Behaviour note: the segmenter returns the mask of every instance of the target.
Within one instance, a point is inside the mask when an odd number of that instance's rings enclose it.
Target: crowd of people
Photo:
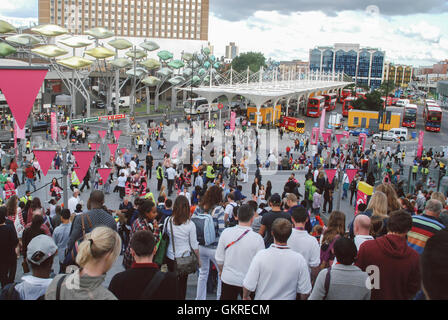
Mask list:
[[[37,160],[25,162],[21,184],[15,161],[4,167],[0,176],[3,204],[0,208],[0,299],[10,300],[143,299],[186,299],[188,278],[197,273],[196,300],[205,300],[210,292],[215,292],[218,300],[280,300],[303,299],[313,300],[448,299],[448,261],[445,257],[448,251],[448,208],[445,194],[428,189],[426,169],[432,164],[443,171],[443,154],[435,154],[430,150],[414,161],[419,179],[415,185],[415,192],[406,195],[401,178],[401,169],[394,171],[392,161],[404,162],[403,150],[377,149],[374,143],[365,151],[357,143],[349,144],[346,149],[319,141],[312,155],[309,139],[295,140],[293,148],[287,147],[285,153],[271,152],[264,163],[258,157],[250,195],[244,195],[242,185],[249,182],[248,153],[257,151],[258,142],[243,151],[243,157],[238,161],[223,150],[216,161],[184,166],[175,165],[167,152],[159,163],[152,155],[151,141],[163,138],[151,136],[142,145],[138,136],[135,154],[128,150],[107,160],[104,166],[113,169],[105,182],[95,168],[80,182],[74,170],[70,170],[71,197],[66,208],[59,204],[63,190],[55,178],[47,189],[52,198],[45,208],[39,198],[31,195],[31,187],[41,175]],[[351,213],[333,209],[334,194],[340,189],[341,197],[352,205],[360,180],[376,187],[367,204],[357,204],[358,213],[350,222]],[[271,181],[263,182],[262,169],[292,170],[282,190],[274,190]],[[104,285],[106,274],[121,255],[124,271],[116,273],[106,289]],[[105,195],[113,192],[122,200],[118,208],[111,208],[105,201]],[[23,276],[20,282],[15,282],[18,257],[23,257]],[[342,169],[331,182],[324,172],[328,168]],[[92,189],[86,205],[79,198],[85,188]],[[27,191],[20,199],[16,187],[25,182]],[[351,182],[345,169],[358,169],[358,173]],[[98,169],[103,162],[98,153],[92,165]],[[298,170],[306,170],[304,182],[295,177]],[[57,169],[61,164],[60,154],[55,156],[52,166]],[[72,167],[75,160],[69,153],[67,160]],[[156,181],[157,189],[151,190],[149,181]],[[60,264],[58,270],[54,270],[54,259]],[[139,160],[143,151],[146,155],[145,160]]]

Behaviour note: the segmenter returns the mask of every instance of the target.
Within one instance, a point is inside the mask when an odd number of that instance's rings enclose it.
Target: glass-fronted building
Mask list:
[[[343,72],[352,77],[354,82],[359,85],[365,85],[374,88],[378,88],[382,82],[385,62],[385,52],[375,48],[360,48],[360,44],[336,44],[332,47],[317,47],[309,51],[310,71],[327,72]]]

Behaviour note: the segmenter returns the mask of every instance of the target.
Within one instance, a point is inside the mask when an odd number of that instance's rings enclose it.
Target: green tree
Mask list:
[[[266,67],[266,60],[265,56],[261,53],[253,52],[246,52],[248,53],[243,53],[233,59],[232,64],[233,69],[239,72],[245,71],[249,67],[252,72],[258,72],[261,67]]]
[[[382,95],[385,96],[389,96],[389,94],[395,91],[396,85],[393,80],[386,80],[388,81],[383,81],[379,89]]]
[[[368,93],[365,95],[366,99],[362,98],[358,98],[358,99],[354,101],[353,105],[354,109],[369,111],[380,111],[382,106],[381,94],[379,91],[375,91],[371,93]]]

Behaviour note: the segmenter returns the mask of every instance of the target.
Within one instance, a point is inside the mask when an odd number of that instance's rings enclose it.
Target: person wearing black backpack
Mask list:
[[[178,287],[176,274],[173,272],[164,273],[160,271],[158,266],[153,262],[153,258],[156,251],[156,244],[153,233],[148,230],[142,230],[135,233],[130,241],[131,253],[135,261],[132,265],[130,269],[116,274],[111,281],[108,289],[120,300],[172,300],[177,299],[178,295],[177,291]]]
[[[237,225],[237,211],[239,207],[237,203],[233,200],[235,200],[235,196],[233,192],[232,192],[227,195],[227,199],[228,203],[225,208],[225,213],[224,220],[227,227],[232,227]]]

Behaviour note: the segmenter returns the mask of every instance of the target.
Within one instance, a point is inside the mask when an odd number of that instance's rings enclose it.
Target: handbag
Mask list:
[[[172,224],[172,220],[170,219],[171,238],[172,242],[174,257],[174,263],[176,275],[180,277],[186,276],[197,271],[198,265],[198,259],[192,248],[190,243],[190,249],[189,255],[185,255],[189,251],[184,252],[182,256],[176,259],[176,255],[174,241],[174,236]]]
[[[81,220],[82,230],[83,236],[76,241],[71,249],[66,248],[66,255],[64,260],[62,264],[65,266],[76,265],[76,257],[78,252],[78,248],[84,239],[86,232],[86,230],[84,220],[84,215],[85,215],[88,221],[89,225],[89,230],[92,230],[93,226],[88,214],[83,214],[80,216]]]
[[[19,209],[18,209],[15,217],[14,224],[15,229],[17,234],[17,236],[19,239],[22,238],[23,232],[25,229],[25,227],[21,224],[19,214]]]
[[[168,220],[167,218],[164,223],[162,233],[160,234],[159,239],[157,246],[157,250],[153,260],[153,262],[160,266],[164,263],[169,242],[169,237],[167,233],[166,232],[166,223]]]

